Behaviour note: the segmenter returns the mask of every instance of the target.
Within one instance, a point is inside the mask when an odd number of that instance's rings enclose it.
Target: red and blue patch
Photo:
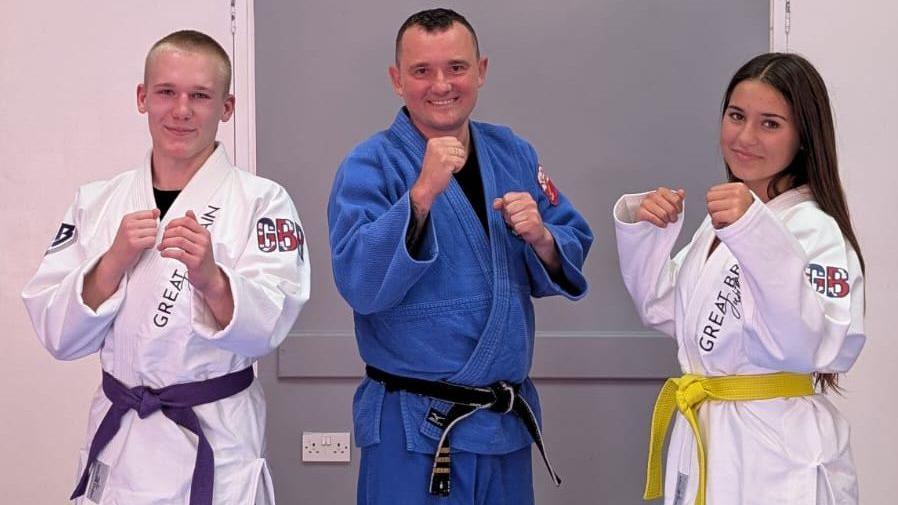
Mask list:
[[[831,266],[827,266],[811,263],[806,267],[805,272],[809,282],[817,292],[831,298],[841,298],[847,296],[850,291],[849,277],[846,269],[839,267]]]
[[[557,206],[559,193],[556,187],[541,165],[538,165],[538,169],[537,178],[540,186],[543,192],[549,201],[553,206]]]
[[[268,253],[277,251],[282,252],[287,252],[297,250],[301,260],[303,260],[303,245],[305,240],[303,230],[299,224],[290,219],[280,218],[271,219],[264,216],[257,221],[257,234],[258,246],[261,251]]]

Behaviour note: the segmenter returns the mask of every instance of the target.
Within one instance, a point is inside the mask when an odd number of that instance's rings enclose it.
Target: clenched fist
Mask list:
[[[112,244],[105,254],[101,257],[96,266],[85,275],[82,294],[82,299],[87,306],[95,310],[114,293],[125,274],[129,270],[136,264],[144,250],[152,248],[154,244],[157,231],[157,220],[160,214],[159,209],[149,209],[126,214],[122,219]]]
[[[511,230],[528,244],[536,245],[553,240],[551,235],[544,225],[536,203],[529,192],[508,192],[503,197],[494,199],[492,207],[501,212],[504,220]]]
[[[102,259],[112,271],[118,273],[119,277],[136,264],[143,251],[154,246],[157,230],[157,220],[160,214],[159,208],[134,212],[124,216],[121,221],[112,245]]]
[[[503,197],[494,199],[492,206],[495,210],[500,211],[506,224],[514,233],[531,246],[551,274],[555,275],[560,271],[561,265],[554,238],[544,224],[536,202],[529,192],[508,192]]]
[[[708,213],[715,229],[723,228],[733,223],[743,216],[752,203],[754,199],[747,186],[743,182],[727,183],[714,186],[709,190],[706,197]]]
[[[636,213],[636,217],[637,221],[647,221],[661,228],[665,228],[669,223],[673,223],[677,221],[679,215],[683,210],[683,202],[685,198],[685,191],[682,189],[674,190],[664,187],[659,187],[653,192],[646,195]]]
[[[157,248],[161,252],[161,256],[175,259],[183,263],[188,268],[188,280],[193,286],[201,291],[205,291],[210,288],[216,288],[223,289],[227,281],[214,259],[210,232],[199,224],[193,211],[188,210],[185,216],[171,220],[166,227],[161,241]]]
[[[432,205],[434,199],[446,189],[453,174],[462,169],[467,159],[467,152],[461,141],[454,137],[436,137],[428,140],[420,175],[411,190],[411,196],[418,209],[426,213]]]

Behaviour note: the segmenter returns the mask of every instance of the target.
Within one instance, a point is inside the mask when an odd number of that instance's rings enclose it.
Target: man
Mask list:
[[[588,226],[566,198],[557,191],[540,166],[534,149],[507,128],[468,120],[487,71],[487,59],[480,56],[476,35],[464,17],[448,9],[433,9],[414,14],[400,28],[396,41],[396,61],[389,71],[395,92],[405,103],[390,128],[358,145],[338,169],[327,212],[336,285],[354,310],[357,341],[368,375],[355,395],[354,414],[356,441],[362,449],[358,504],[429,503],[527,504],[533,502],[530,445],[535,439],[542,451],[537,394],[528,376],[534,342],[532,298],[559,294],[575,300],[585,295],[587,287],[581,268],[592,239]]]
[[[232,167],[222,146],[214,141],[219,123],[231,118],[236,100],[229,92],[231,68],[228,56],[213,39],[195,31],[179,31],[159,40],[146,56],[144,82],[137,86],[137,109],[147,116],[153,146],[142,166],[109,180],[85,185],[79,191],[36,274],[22,294],[40,341],[56,358],[70,361],[99,351],[103,370],[102,386],[92,401],[87,441],[80,458],[79,480],[72,498],[78,503],[115,504],[274,504],[268,471],[264,458],[265,403],[260,384],[253,379],[253,361],[273,350],[284,338],[309,295],[308,253],[296,209],[281,186]]]

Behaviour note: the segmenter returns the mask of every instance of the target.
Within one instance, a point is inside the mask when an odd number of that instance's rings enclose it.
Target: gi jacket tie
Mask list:
[[[699,463],[699,485],[695,505],[705,505],[706,475],[706,458],[696,411],[705,400],[748,401],[814,395],[814,389],[811,376],[805,374],[775,373],[774,374],[733,376],[707,377],[689,374],[667,380],[659,393],[653,411],[644,496],[645,501],[662,497],[662,471],[661,454],[666,433],[673,415],[676,409],[685,417],[692,429],[696,441]]]
[[[368,365],[365,370],[369,378],[383,384],[388,391],[404,390],[412,393],[426,396],[453,404],[442,422],[444,427],[435,452],[429,488],[431,495],[448,496],[450,489],[450,477],[451,459],[448,438],[449,433],[459,422],[482,409],[487,409],[503,414],[513,412],[519,416],[539,449],[549,474],[556,486],[560,486],[561,480],[550,463],[540,429],[533,411],[524,398],[517,394],[519,387],[503,381],[484,387],[467,386],[443,381],[432,381],[393,375]]]
[[[251,366],[243,370],[208,380],[174,385],[155,390],[142,385],[130,389],[107,372],[103,371],[102,388],[112,405],[100,424],[91,443],[87,460],[79,483],[70,499],[74,499],[85,494],[91,467],[104,447],[109,443],[118,431],[123,416],[133,408],[141,420],[160,410],[166,417],[195,434],[198,438],[197,453],[191,485],[189,505],[211,505],[213,496],[214,470],[214,457],[212,449],[202,430],[199,420],[191,407],[221,400],[238,393],[249,387],[255,378]]]

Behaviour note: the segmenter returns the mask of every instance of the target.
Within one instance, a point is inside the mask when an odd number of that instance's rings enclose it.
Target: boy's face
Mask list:
[[[215,56],[202,52],[193,52],[170,48],[161,48],[150,58],[144,83],[138,85],[137,92],[138,111],[147,114],[150,133],[153,144],[154,160],[172,162],[181,165],[195,161],[201,164],[212,152],[219,122],[227,122],[234,111],[234,96],[226,93],[227,88],[220,65]]]

